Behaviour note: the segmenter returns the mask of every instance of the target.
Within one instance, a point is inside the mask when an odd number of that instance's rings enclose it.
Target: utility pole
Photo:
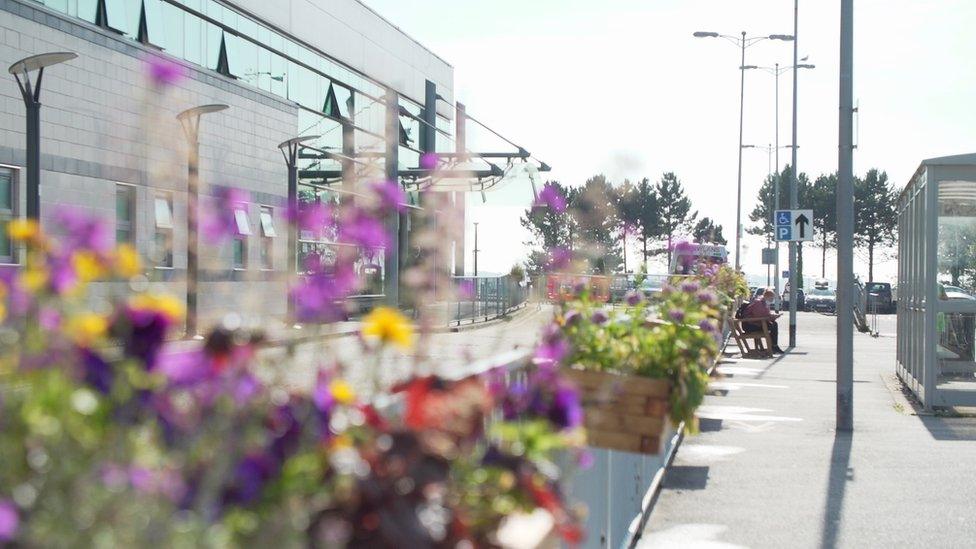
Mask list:
[[[798,65],[798,6],[799,0],[794,0],[793,66],[792,131],[792,175],[790,183],[790,209],[798,209],[798,202],[797,135],[797,113]],[[789,275],[790,295],[789,304],[790,308],[789,321],[789,347],[795,347],[796,343],[797,283],[797,243],[790,241],[789,246]]]
[[[853,238],[854,216],[853,171],[853,0],[841,0],[841,9],[839,96],[839,140],[837,204],[838,261],[836,360],[837,368],[836,422],[838,431],[853,431],[853,425]]]
[[[740,113],[739,136],[738,163],[737,200],[736,221],[736,234],[735,269],[739,270],[741,266],[740,260],[742,227],[741,220],[742,180],[743,138],[744,114],[744,77],[746,68],[745,64],[746,32],[742,30],[741,49],[740,78]]]
[[[477,277],[478,275],[478,254],[480,250],[478,248],[478,222],[474,222],[474,248],[473,252],[474,256],[474,276]]]

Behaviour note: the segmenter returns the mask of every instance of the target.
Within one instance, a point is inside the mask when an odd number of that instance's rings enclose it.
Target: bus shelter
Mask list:
[[[976,153],[924,160],[898,200],[897,372],[900,378],[922,402],[925,408],[960,406],[976,406],[976,296]]]

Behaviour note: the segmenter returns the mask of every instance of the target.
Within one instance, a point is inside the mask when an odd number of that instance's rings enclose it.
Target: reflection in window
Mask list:
[[[277,237],[274,225],[273,212],[272,207],[262,206],[260,212],[261,230],[262,234],[261,245],[261,268],[267,270],[273,269],[274,264],[273,260],[274,244],[274,237]]]
[[[159,194],[154,197],[154,209],[156,229],[154,237],[154,259],[157,267],[169,268],[173,268],[173,229],[172,196],[167,194]]]
[[[135,191],[135,187],[128,185],[116,184],[116,244],[127,243],[134,243]]]

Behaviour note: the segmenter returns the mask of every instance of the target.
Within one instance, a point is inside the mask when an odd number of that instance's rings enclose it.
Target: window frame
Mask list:
[[[154,260],[156,269],[175,269],[174,244],[173,193],[164,191],[156,191],[152,194],[154,209],[154,221],[155,227],[154,231],[153,244]],[[160,199],[164,200],[167,206],[169,219],[167,223],[162,223],[158,216],[159,212],[158,204]],[[165,246],[163,253],[159,253],[160,237],[164,238]]]
[[[13,221],[20,218],[20,207],[19,207],[20,195],[21,167],[0,164],[0,171],[6,171],[10,173],[10,201],[11,207],[9,211],[0,209],[0,223]],[[16,265],[20,263],[19,258],[19,252],[18,248],[12,240],[6,235],[4,230],[0,237],[8,241],[10,254],[8,255],[0,255],[0,264],[7,265]]]
[[[116,208],[115,211],[115,240],[116,246],[125,243],[135,246],[136,242],[136,231],[138,215],[137,198],[138,193],[136,185],[116,182],[115,187]],[[128,205],[129,219],[125,221],[121,221],[118,214],[118,206],[119,194],[121,189],[125,189],[128,194]],[[118,237],[120,230],[128,233],[129,238],[120,242]]]
[[[259,216],[261,236],[260,261],[261,270],[270,271],[274,269],[274,240],[277,236],[277,232],[274,225],[274,210],[272,206],[263,205],[259,205]],[[266,215],[269,222],[265,223]]]

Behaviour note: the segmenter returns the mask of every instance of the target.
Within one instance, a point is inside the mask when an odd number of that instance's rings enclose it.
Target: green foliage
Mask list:
[[[574,254],[586,260],[588,264],[588,272],[595,274],[610,274],[618,271],[622,263],[621,244],[618,238],[619,222],[616,193],[605,176],[597,175],[587,180],[583,187],[571,189],[568,196],[569,204],[568,212],[573,220],[571,242]]]
[[[692,230],[692,236],[694,241],[700,243],[705,243],[725,245],[728,242],[722,234],[723,227],[714,223],[709,217],[705,217],[698,221],[698,222]]]
[[[659,221],[659,235],[668,246],[656,253],[661,253],[666,251],[668,263],[670,266],[674,238],[677,234],[690,232],[697,217],[697,211],[692,211],[692,205],[690,200],[686,195],[681,182],[673,172],[665,172],[656,186],[655,191],[657,198]]]
[[[636,231],[642,246],[643,267],[645,268],[650,254],[648,247],[649,243],[653,243],[661,234],[659,201],[655,187],[647,178],[643,178],[636,186],[627,182],[622,186],[618,194],[618,205],[621,221]]]
[[[859,247],[867,249],[869,258],[869,280],[873,280],[873,268],[876,248],[889,246],[894,243],[897,224],[896,206],[898,198],[888,180],[886,172],[870,169],[863,178],[855,178],[855,212],[854,242]]]
[[[826,277],[826,254],[828,249],[836,246],[836,225],[837,221],[836,208],[836,198],[837,174],[820,175],[814,182],[811,195],[812,201],[811,206],[814,211],[813,223],[818,243],[822,250],[821,276]]]

